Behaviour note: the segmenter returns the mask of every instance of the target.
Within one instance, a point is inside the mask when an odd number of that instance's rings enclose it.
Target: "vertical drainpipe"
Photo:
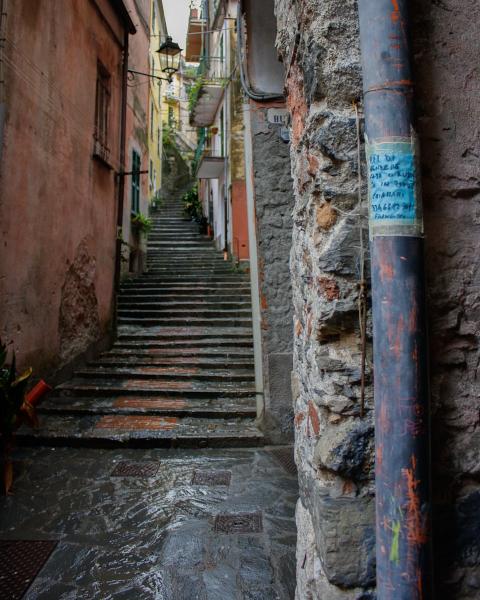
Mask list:
[[[255,196],[254,179],[252,134],[250,106],[247,102],[244,106],[244,120],[245,132],[244,136],[245,154],[245,167],[246,181],[249,255],[252,309],[252,321],[254,352],[255,381],[257,412],[257,419],[262,420],[264,413],[263,360],[261,329],[260,291],[259,282],[255,206]]]
[[[5,71],[4,57],[6,38],[7,19],[8,9],[7,11],[8,0],[0,0],[0,161],[3,150],[3,140],[6,112],[6,84],[5,80],[6,76]]]
[[[115,301],[114,320],[116,329],[117,310],[116,309],[117,295],[120,283],[122,250],[122,232],[124,211],[125,169],[126,123],[127,111],[128,73],[129,34],[126,29],[124,35],[122,73],[122,87],[121,110],[120,135],[119,170],[117,174],[118,179],[117,212],[116,252],[115,261],[115,276],[114,280],[115,288]]]
[[[371,248],[374,351],[375,397],[377,592],[378,600],[427,600],[432,598],[430,461],[427,338],[425,299],[423,226],[418,145],[413,127],[413,88],[410,63],[408,0],[359,0],[360,33],[363,69],[366,148],[369,183],[370,243]]]

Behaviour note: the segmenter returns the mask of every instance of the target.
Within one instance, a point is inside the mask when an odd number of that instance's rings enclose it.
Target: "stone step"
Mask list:
[[[139,366],[131,365],[129,366],[122,366],[108,367],[96,366],[82,369],[75,372],[74,376],[78,379],[86,380],[97,379],[120,379],[124,380],[133,379],[142,379],[160,381],[168,380],[183,381],[187,380],[193,384],[199,382],[241,382],[245,383],[253,381],[255,378],[253,369],[240,369],[236,370],[226,369],[201,369],[197,367],[182,365],[168,366],[164,367],[158,366]]]
[[[229,396],[236,397],[252,396],[255,392],[255,388],[249,383],[217,381],[210,382],[200,381],[173,381],[165,379],[148,380],[139,378],[120,381],[116,379],[89,379],[75,378],[56,387],[56,393],[62,397],[81,396],[79,397],[90,396],[135,395],[158,397],[185,395],[204,398]]]
[[[164,340],[159,341],[154,338],[126,336],[119,339],[112,347],[112,351],[124,350],[126,351],[135,349],[146,350],[154,349],[160,351],[170,351],[174,353],[181,351],[190,351],[196,353],[200,353],[203,351],[207,353],[218,352],[232,352],[236,351],[253,352],[253,338],[224,339],[218,340],[214,338],[201,340],[199,339],[195,340],[181,339],[173,342]]]
[[[137,396],[95,398],[97,397],[75,398],[66,398],[51,396],[39,405],[38,414],[75,415],[106,415],[110,414],[127,415],[143,415],[170,416],[204,418],[256,418],[256,404],[255,397],[235,398],[226,397],[207,399],[201,398],[179,397],[174,399],[152,398]]]
[[[214,293],[223,292],[229,294],[238,290],[244,294],[250,291],[250,286],[248,282],[244,280],[228,282],[222,285],[220,282],[210,282],[198,281],[194,283],[190,282],[176,281],[171,282],[153,281],[144,280],[140,281],[137,280],[135,283],[122,284],[121,291],[131,292],[137,290],[149,289],[156,290],[162,290],[183,291],[199,293]]]
[[[132,300],[132,296],[123,296],[118,299],[118,306],[120,310],[133,309],[150,310],[161,309],[170,310],[175,309],[180,311],[195,310],[193,311],[208,309],[217,311],[222,310],[236,309],[251,310],[251,301],[225,302],[227,301],[219,302],[216,297],[198,298],[193,301],[190,297],[174,301],[160,297],[153,298],[150,296],[135,296]]]
[[[207,447],[253,447],[263,444],[263,436],[260,430],[256,427],[253,419],[215,419],[185,418],[139,415],[65,416],[48,415],[43,417],[39,429],[31,429],[24,426],[17,432],[16,441],[18,445],[86,447],[104,448],[127,447],[131,448],[178,447],[200,448]]]
[[[170,367],[174,366],[182,368],[189,367],[194,367],[198,369],[216,370],[233,369],[251,369],[254,365],[253,357],[241,356],[231,357],[220,355],[213,357],[198,356],[178,353],[172,356],[162,356],[143,355],[139,354],[133,355],[130,353],[123,355],[108,353],[104,353],[95,361],[86,362],[88,367],[126,368],[151,366],[156,367]]]
[[[252,319],[240,318],[228,318],[224,319],[218,318],[205,318],[187,317],[183,318],[139,317],[126,317],[120,316],[117,320],[117,325],[130,325],[153,326],[177,326],[181,327],[190,325],[194,326],[229,327],[249,327],[252,323]]]
[[[166,291],[169,293],[142,293],[142,289],[139,294],[134,290],[130,292],[122,292],[118,297],[118,302],[138,302],[171,304],[182,303],[192,304],[201,303],[208,305],[218,303],[220,304],[251,305],[251,295],[249,291],[233,294],[232,291],[222,294],[220,290],[216,289],[205,293],[180,293],[170,293],[171,289]]]
[[[139,343],[132,343],[129,345],[116,345],[109,351],[101,355],[100,362],[105,358],[111,357],[112,360],[125,358],[125,360],[147,360],[151,358],[162,362],[169,359],[180,362],[185,359],[203,361],[218,357],[220,361],[225,360],[229,360],[236,361],[242,359],[253,361],[253,348],[237,346],[223,346],[217,345],[210,347],[206,346],[190,347],[173,347],[169,344],[164,346],[155,347],[150,345],[146,347]]]
[[[184,269],[175,268],[156,267],[148,264],[148,275],[158,277],[163,279],[175,277],[187,277],[191,279],[200,280],[215,277],[222,277],[231,275],[232,271],[231,268],[218,267],[210,268],[206,267],[182,268]]]
[[[117,313],[122,318],[143,318],[181,319],[190,320],[191,318],[200,319],[207,319],[211,318],[220,319],[250,319],[252,314],[250,308],[244,309],[237,308],[229,309],[218,309],[198,306],[196,309],[183,309],[179,307],[172,308],[170,307],[159,307],[151,308],[140,306],[133,308],[122,306],[118,308]]]
[[[119,340],[127,336],[134,339],[165,340],[175,342],[175,340],[199,340],[203,341],[208,338],[216,338],[220,341],[229,339],[233,340],[238,338],[247,339],[252,339],[252,331],[251,327],[241,328],[224,327],[212,328],[196,327],[192,326],[186,327],[151,327],[123,326],[118,329]]]
[[[169,285],[167,284],[190,285],[194,286],[201,285],[208,287],[211,283],[220,284],[220,286],[230,286],[234,287],[239,284],[243,283],[249,285],[249,281],[247,275],[243,274],[205,275],[193,273],[188,275],[179,275],[175,276],[171,275],[162,277],[156,274],[146,275],[140,277],[127,286],[122,285],[122,290],[124,287],[141,286],[146,284],[153,285],[151,284]]]

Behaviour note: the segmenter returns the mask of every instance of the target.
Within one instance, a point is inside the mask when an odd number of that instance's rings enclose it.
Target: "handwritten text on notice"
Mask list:
[[[371,219],[375,221],[388,220],[414,220],[416,215],[415,196],[416,189],[415,174],[415,161],[413,153],[389,152],[376,152],[369,155]]]

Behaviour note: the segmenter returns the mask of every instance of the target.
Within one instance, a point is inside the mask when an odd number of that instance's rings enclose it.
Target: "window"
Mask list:
[[[154,180],[154,169],[153,162],[150,158],[149,167],[150,186],[151,190],[153,188]]]
[[[141,159],[140,155],[133,149],[132,156],[132,165],[131,188],[131,213],[138,214],[140,210],[140,181]]]
[[[151,101],[150,110],[150,137],[153,141],[154,123],[154,106],[153,101]]]
[[[159,126],[157,129],[157,154],[160,158],[161,139],[161,131]]]
[[[226,156],[225,147],[225,123],[224,112],[223,107],[220,114],[220,146],[221,144],[220,151],[220,155],[222,156]]]
[[[168,111],[168,125],[172,128],[176,127],[175,126],[174,110],[172,106],[169,106]]]
[[[152,3],[152,30],[155,31],[156,29],[156,9],[155,0]]]
[[[108,124],[109,120],[110,92],[110,75],[104,66],[98,61],[97,68],[95,119],[94,142],[95,140],[94,154],[107,162],[110,151],[108,141],[109,129]]]

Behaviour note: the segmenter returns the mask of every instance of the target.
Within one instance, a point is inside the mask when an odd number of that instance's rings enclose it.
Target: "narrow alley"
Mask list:
[[[480,600],[480,128],[480,2],[469,0],[0,0],[0,600]]]
[[[23,575],[10,572],[0,574],[0,598],[20,598],[47,557],[48,562],[24,597],[28,600],[144,598],[190,600],[286,600],[294,595],[296,531],[294,517],[298,487],[292,447],[252,448],[263,444],[263,435],[257,427],[249,283],[246,274],[235,269],[183,213],[181,201],[169,201],[153,215],[147,250],[147,273],[122,285],[117,304],[117,339],[110,350],[59,386],[39,408],[40,428],[19,430],[17,443],[45,446],[38,450],[17,452],[15,459],[15,495],[0,502],[0,555]],[[25,554],[39,555],[25,570]],[[161,447],[187,448],[191,450],[161,451]],[[213,445],[223,449],[202,450]],[[18,542],[19,535],[30,542]]]

